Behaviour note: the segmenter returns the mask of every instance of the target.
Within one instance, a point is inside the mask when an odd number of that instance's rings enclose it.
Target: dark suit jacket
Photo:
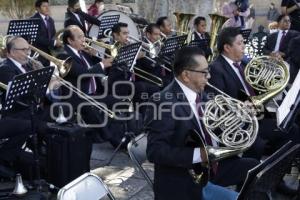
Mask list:
[[[89,15],[81,11],[79,11],[75,12],[79,15],[80,21],[81,22],[79,22],[74,14],[67,9],[67,12],[65,14],[65,19],[64,26],[65,28],[70,25],[77,25],[83,31],[86,36],[88,35],[88,30],[87,30],[85,25],[85,21],[89,22],[91,24],[100,25],[100,21],[96,18]]]
[[[224,58],[223,56],[219,55],[210,65],[211,73],[210,71],[211,77],[209,80],[210,83],[233,98],[243,100],[245,100],[243,95],[241,91],[245,91],[245,90],[239,78],[233,70],[230,65]],[[216,90],[206,87],[207,92],[212,93],[219,93]],[[245,66],[244,62],[243,64],[242,62],[242,66]]]
[[[31,17],[30,18],[40,19],[40,27],[39,31],[38,36],[36,39],[36,40],[33,45],[39,49],[49,54],[50,54],[50,49],[53,49],[54,47],[55,35],[56,31],[54,21],[49,15],[49,19],[50,28],[49,32],[40,14],[37,12]],[[41,61],[43,65],[47,66],[51,63],[49,61],[40,56],[39,55],[39,60]],[[50,37],[49,35],[50,33]]]
[[[81,75],[88,74],[99,74],[104,75],[104,72],[99,62],[97,63],[93,62],[96,60],[89,55],[84,52],[83,53],[85,58],[89,64],[91,68],[86,68],[86,67],[82,65],[80,58],[67,46],[64,47],[65,52],[62,54],[58,56],[63,59],[64,59],[69,56],[72,60],[72,65],[70,70],[66,77],[64,79],[70,82],[71,84],[79,89],[86,94],[88,94],[90,85],[91,78],[90,76],[86,78],[82,78],[80,82],[81,86],[80,89],[77,83],[78,80]],[[77,106],[81,101],[79,97],[73,93],[71,98],[70,101],[73,105]],[[65,95],[69,94],[70,90],[64,87],[63,87],[62,91],[63,95]]]
[[[153,95],[152,102],[158,107],[164,103],[163,109],[167,109],[169,110],[161,112],[161,119],[155,119],[157,112],[150,106],[146,114],[145,127],[149,133],[148,137],[147,156],[149,160],[155,164],[154,185],[155,200],[164,200],[168,199],[177,200],[187,199],[192,200],[200,200],[202,195],[202,190],[201,186],[194,183],[192,178],[187,170],[192,168],[193,153],[194,149],[185,145],[185,140],[189,130],[195,129],[200,133],[200,128],[187,100],[182,90],[176,81],[174,79],[162,92]],[[171,111],[173,105],[174,113],[177,117],[183,117],[192,116],[192,118],[188,120],[175,120],[173,117]],[[180,105],[174,106],[177,103],[184,103],[184,105]],[[162,109],[157,109],[161,111]]]
[[[286,59],[289,57],[288,52],[288,47],[291,39],[295,38],[295,37],[299,36],[299,32],[293,30],[289,30],[286,35],[279,50],[281,52],[285,53],[285,55],[284,59]],[[275,32],[277,33],[273,33],[267,36],[266,44],[265,45],[263,51],[265,55],[269,55],[274,49],[275,48],[277,39],[279,32]]]
[[[204,46],[199,46],[199,48],[200,48],[204,51],[205,55],[206,59],[207,58],[211,55],[212,55],[212,51],[209,45],[210,40],[210,36],[209,33],[205,32],[205,39],[208,39],[208,44]],[[193,32],[193,36],[194,40],[202,40],[196,32]]]

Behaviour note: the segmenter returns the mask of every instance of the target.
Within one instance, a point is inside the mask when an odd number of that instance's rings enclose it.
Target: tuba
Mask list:
[[[288,65],[285,61],[277,59],[273,57],[269,56],[261,56],[252,59],[247,65],[244,72],[246,80],[249,84],[253,88],[260,93],[258,96],[254,96],[250,97],[252,102],[256,107],[262,104],[276,95],[282,91],[287,85],[289,81],[290,76],[289,74]]]
[[[213,14],[209,14],[209,15],[211,19],[211,24],[210,39],[210,43],[209,45],[213,52],[213,55],[215,55],[215,49],[217,37],[218,33],[222,27],[225,22],[228,18],[219,14],[215,13],[211,13]],[[212,60],[212,58],[209,59]]]
[[[196,14],[183,13],[177,12],[172,13],[176,16],[177,31],[176,32],[181,34],[182,35],[186,34],[188,35],[187,39],[187,43],[190,43],[188,42],[192,41],[192,34],[193,36],[191,29],[190,30],[189,25],[191,20],[195,15]]]

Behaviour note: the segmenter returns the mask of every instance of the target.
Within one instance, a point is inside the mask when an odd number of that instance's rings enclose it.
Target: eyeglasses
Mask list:
[[[15,50],[19,50],[27,53],[31,53],[31,49],[29,48],[14,48]]]
[[[209,73],[210,75],[210,68],[207,68],[207,70],[202,70],[188,69],[185,70],[195,72],[197,73],[201,73],[204,74],[205,78],[209,77],[208,76]]]

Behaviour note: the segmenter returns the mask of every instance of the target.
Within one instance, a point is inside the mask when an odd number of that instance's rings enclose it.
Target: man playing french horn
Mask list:
[[[163,200],[167,199],[180,200],[184,199],[195,200],[203,199],[207,200],[224,199],[236,199],[237,193],[214,184],[210,182],[202,188],[202,185],[195,182],[189,172],[192,167],[200,163],[204,166],[208,162],[204,148],[194,148],[186,146],[185,141],[189,134],[189,130],[197,130],[207,145],[217,147],[218,143],[206,133],[202,118],[203,111],[202,109],[205,99],[204,89],[211,75],[210,74],[207,62],[203,53],[200,49],[192,47],[183,47],[177,54],[175,58],[173,70],[175,78],[162,92],[153,95],[151,102],[146,113],[145,127],[149,134],[148,136],[147,155],[149,160],[155,164],[154,183],[154,192],[156,200]],[[258,164],[257,160],[249,158],[240,158],[235,156],[229,159],[225,159],[217,163],[213,163],[212,170],[212,181],[223,186],[242,184],[246,177],[247,171]],[[231,183],[218,181],[214,179],[220,180],[225,179],[230,180]]]

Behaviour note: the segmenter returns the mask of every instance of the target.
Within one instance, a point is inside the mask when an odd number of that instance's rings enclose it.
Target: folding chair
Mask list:
[[[282,147],[263,162],[254,168],[248,171],[247,178],[237,199],[238,200],[258,200],[256,199],[264,200],[268,200],[272,199],[271,193],[276,187],[280,182],[285,173],[287,172],[291,165],[293,160],[300,148],[300,144],[292,146],[291,142],[289,142]]]
[[[98,200],[103,198],[104,197],[108,196],[110,200],[115,200],[114,196],[112,194],[106,185],[102,180],[101,178],[94,174],[89,172],[87,172],[74,180],[59,190],[57,197],[58,200],[69,200],[73,199],[80,200]]]
[[[146,180],[149,186],[153,189],[153,183],[147,173],[142,166],[143,165],[141,164],[147,160],[146,152],[147,144],[147,135],[146,133],[142,133],[130,141],[127,146],[128,152],[130,157],[134,164],[136,168],[142,175]]]

